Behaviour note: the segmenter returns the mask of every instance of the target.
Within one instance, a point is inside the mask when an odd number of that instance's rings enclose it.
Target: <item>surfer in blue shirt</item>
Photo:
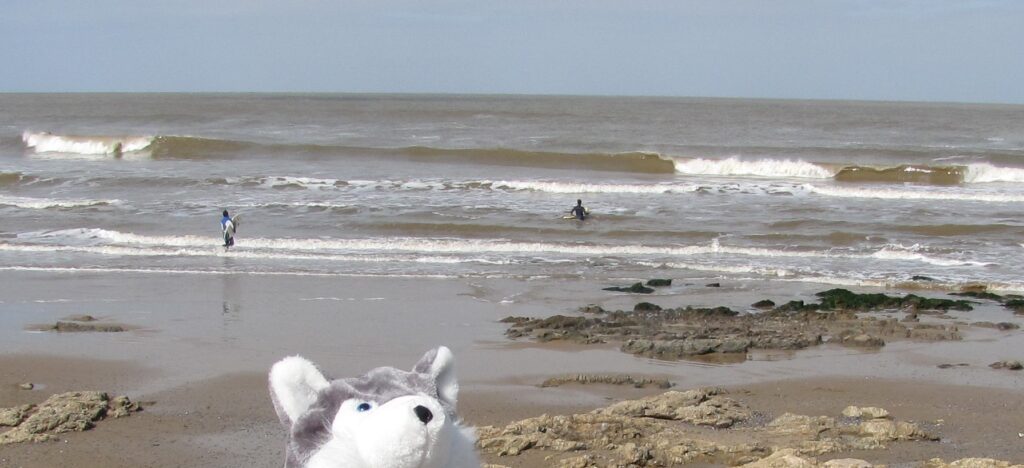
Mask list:
[[[589,211],[582,205],[582,201],[578,198],[576,206],[571,209],[570,214],[576,217],[580,221],[584,220],[589,213]]]
[[[225,250],[234,245],[234,237],[236,229],[236,225],[230,216],[228,210],[224,210],[222,214],[223,215],[221,220],[224,243]]]

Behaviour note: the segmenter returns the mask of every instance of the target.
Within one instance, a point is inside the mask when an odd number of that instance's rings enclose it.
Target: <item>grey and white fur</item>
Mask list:
[[[458,388],[454,370],[454,359],[450,350],[443,346],[427,352],[409,372],[390,367],[376,368],[359,377],[328,380],[313,363],[299,356],[285,358],[274,365],[269,374],[270,393],[277,413],[288,434],[284,467],[292,468],[479,468],[480,464],[475,448],[475,435],[471,428],[463,427],[457,417],[456,408]]]

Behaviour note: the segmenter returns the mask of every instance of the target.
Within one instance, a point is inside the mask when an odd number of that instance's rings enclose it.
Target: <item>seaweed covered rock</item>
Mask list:
[[[672,285],[672,279],[651,279],[646,282],[646,286],[653,287],[667,287]]]
[[[820,298],[820,308],[826,310],[849,310],[864,311],[894,309],[909,307],[919,310],[952,310],[969,311],[974,309],[968,301],[944,299],[927,298],[911,294],[901,297],[894,297],[879,293],[872,293],[858,294],[842,288],[837,288],[817,293],[816,296]]]

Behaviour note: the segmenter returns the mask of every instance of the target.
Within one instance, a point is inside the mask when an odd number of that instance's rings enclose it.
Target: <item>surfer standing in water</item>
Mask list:
[[[578,198],[576,206],[571,209],[570,214],[574,216],[581,221],[585,220],[586,216],[589,215],[589,211],[582,205],[582,200]]]
[[[228,210],[224,210],[222,214],[223,215],[221,220],[225,251],[234,245],[234,237],[237,227],[229,214]]]

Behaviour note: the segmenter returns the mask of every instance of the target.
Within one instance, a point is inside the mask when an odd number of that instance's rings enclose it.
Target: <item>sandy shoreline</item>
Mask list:
[[[504,316],[542,316],[572,312],[583,303],[625,308],[642,299],[669,305],[726,305],[739,308],[762,298],[805,298],[822,286],[757,282],[723,284],[723,288],[704,288],[699,281],[641,298],[599,291],[604,285],[569,279],[534,281],[439,278],[296,277],[143,275],[22,273],[0,272],[0,369],[0,407],[39,402],[54,392],[91,389],[127,395],[147,409],[128,418],[104,422],[92,431],[62,435],[60,442],[2,446],[2,466],[48,467],[71,466],[280,466],[284,435],[273,412],[265,386],[265,372],[274,361],[286,355],[304,354],[334,375],[353,375],[381,365],[408,367],[427,349],[443,344],[454,350],[462,387],[461,410],[465,421],[475,425],[503,424],[543,413],[568,414],[662,391],[603,386],[538,388],[544,377],[569,373],[624,373],[670,379],[680,390],[712,385],[728,387],[735,397],[767,413],[836,414],[849,404],[883,406],[901,418],[941,423],[939,443],[852,455],[887,463],[933,458],[994,457],[1022,464],[1024,420],[1024,374],[990,369],[986,364],[1001,359],[1021,359],[1021,332],[971,331],[962,342],[894,343],[871,353],[826,345],[793,353],[755,353],[744,363],[665,362],[625,355],[612,346],[541,345],[505,339]],[[42,333],[25,331],[27,327],[82,313],[138,328],[122,333]],[[998,307],[978,307],[970,319],[1022,321]],[[489,461],[514,466],[536,466],[537,460],[489,457]],[[965,361],[970,366],[941,370],[936,364]],[[33,391],[17,389],[23,381],[38,384]]]

